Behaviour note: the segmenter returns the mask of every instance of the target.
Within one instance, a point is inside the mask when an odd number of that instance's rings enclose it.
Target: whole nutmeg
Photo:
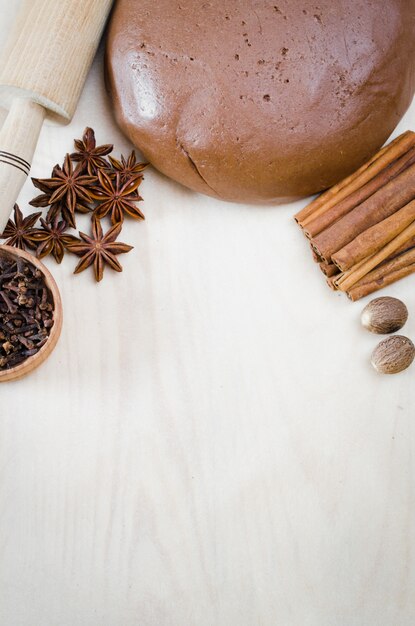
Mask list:
[[[408,310],[404,303],[399,299],[391,297],[378,297],[369,302],[362,311],[361,318],[361,322],[364,327],[371,332],[379,334],[386,334],[395,332],[403,327],[407,320],[408,316]]]
[[[407,368],[413,362],[415,355],[415,346],[409,338],[399,335],[394,335],[383,340],[377,345],[372,354],[371,358],[371,362],[373,366],[378,372],[386,374],[392,374],[397,373]]]

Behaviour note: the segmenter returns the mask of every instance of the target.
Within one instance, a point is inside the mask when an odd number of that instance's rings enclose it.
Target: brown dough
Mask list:
[[[415,64],[414,0],[231,0],[117,0],[109,29],[106,64],[108,85],[111,92],[117,121],[124,132],[158,170],[192,189],[228,200],[257,203],[280,201],[310,194],[330,186],[359,166],[384,143],[410,104],[414,92]]]

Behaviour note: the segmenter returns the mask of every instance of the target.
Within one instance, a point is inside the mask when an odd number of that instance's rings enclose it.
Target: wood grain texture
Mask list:
[[[28,378],[0,388],[0,625],[11,626],[413,626],[415,620],[414,423],[415,391],[413,367],[395,377],[380,377],[370,366],[370,355],[378,339],[360,327],[360,307],[329,291],[322,282],[320,270],[309,263],[309,252],[291,216],[306,202],[275,208],[225,204],[191,192],[149,170],[142,185],[144,223],[126,222],[121,238],[136,248],[123,258],[123,274],[108,273],[98,286],[90,274],[70,275],[76,260],[69,257],[60,267],[48,261],[62,294],[66,322],[58,346],[46,363]],[[44,125],[33,165],[33,176],[45,176],[89,123],[95,128],[98,142],[112,141],[125,154],[131,147],[114,126],[103,85],[101,55],[87,81],[77,113],[69,126]],[[404,333],[415,338],[414,280],[409,277],[386,291],[406,302],[410,313]],[[19,200],[25,210],[34,190],[28,181]],[[395,134],[415,125],[413,107]],[[9,4],[0,0],[0,15],[8,17]]]

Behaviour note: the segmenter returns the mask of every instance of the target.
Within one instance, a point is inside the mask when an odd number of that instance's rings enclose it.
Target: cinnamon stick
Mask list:
[[[342,291],[347,291],[361,279],[400,247],[404,243],[415,236],[415,222],[413,222],[378,252],[358,263],[340,278],[336,281],[338,288]]]
[[[381,268],[387,263],[401,255],[403,253],[412,250],[415,246],[415,235],[403,243],[395,250],[391,253],[377,266],[375,271],[379,268]],[[346,277],[351,275],[353,271],[354,271],[360,267],[365,263],[365,259],[358,263],[350,269],[344,272],[340,272],[336,275],[333,275],[333,280],[336,284],[336,289],[338,284],[345,280]],[[357,282],[360,283],[365,281],[365,276]]]
[[[415,263],[415,248],[412,248],[385,262],[378,266],[355,284],[364,284],[371,280],[378,279],[391,272],[398,270]]]
[[[340,288],[340,286],[349,276],[354,274],[359,268],[363,266],[366,261],[366,259],[364,259],[345,272],[341,272],[333,277],[333,280],[335,284],[336,288]]]
[[[380,172],[366,184],[352,193],[343,200],[318,215],[315,214],[311,216],[311,221],[304,225],[304,234],[309,238],[314,237],[337,220],[368,198],[390,181],[415,162],[415,145],[412,148]]]
[[[321,258],[319,256],[313,248],[314,247],[310,246],[314,262],[320,263],[321,262]]]
[[[412,264],[394,272],[388,274],[378,281],[371,281],[360,286],[356,285],[346,292],[346,294],[351,301],[356,301],[389,285],[415,272],[415,264]]]
[[[306,221],[311,215],[317,216],[317,211],[322,212],[330,208],[361,187],[370,180],[377,174],[400,156],[409,150],[415,143],[415,134],[411,131],[407,131],[401,135],[380,150],[356,171],[332,187],[316,198],[293,217],[301,226],[306,225]]]
[[[360,234],[375,224],[386,218],[412,200],[415,196],[415,163],[402,172],[362,203],[315,237],[311,242],[314,249],[324,261],[330,262],[332,255]]]
[[[295,216],[298,222],[303,215],[301,224],[304,233],[309,236],[314,258],[332,289],[345,292],[352,301],[358,299],[415,272],[415,133],[408,131],[384,148],[356,172],[317,198]]]
[[[325,276],[330,277],[339,274],[339,268],[333,263],[320,262],[319,265],[320,269],[323,273]]]
[[[413,200],[387,218],[364,231],[345,246],[332,255],[332,262],[342,271],[350,269],[353,265],[377,252],[396,237],[400,233],[415,220],[415,201]]]
[[[415,247],[415,236],[405,242],[395,251],[382,262],[385,263],[394,258],[402,253],[407,251]]]
[[[327,277],[326,282],[329,287],[334,291],[335,291],[338,289],[335,283],[335,280],[336,276],[330,276],[332,277]]]
[[[354,285],[346,292],[348,296],[353,302],[388,285],[414,272],[415,272],[415,247],[376,268],[370,272],[363,278]]]

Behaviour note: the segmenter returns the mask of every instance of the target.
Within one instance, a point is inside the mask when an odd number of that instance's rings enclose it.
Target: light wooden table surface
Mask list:
[[[354,304],[327,289],[291,216],[303,203],[272,208],[227,204],[193,193],[149,169],[142,187],[146,223],[127,222],[121,239],[134,245],[134,251],[122,257],[124,272],[120,275],[107,271],[103,282],[97,286],[89,273],[73,276],[74,257],[67,257],[61,267],[48,260],[62,293],[65,313],[63,336],[48,362],[27,379],[0,387],[0,626],[412,626],[415,622],[415,470],[413,448],[415,432],[415,367],[395,377],[380,377],[370,368],[369,356],[378,339],[359,328],[360,303]],[[102,49],[90,74],[75,119],[66,127],[48,124],[42,133],[31,172],[45,178],[88,124],[95,128],[99,142],[114,142],[117,153],[132,148],[114,124],[102,81]],[[415,277],[410,277],[384,292],[405,299],[411,314],[404,333],[415,339]],[[3,39],[19,2],[0,0],[0,34]],[[35,192],[29,181],[19,199],[24,212]],[[414,106],[398,129],[415,128]]]

